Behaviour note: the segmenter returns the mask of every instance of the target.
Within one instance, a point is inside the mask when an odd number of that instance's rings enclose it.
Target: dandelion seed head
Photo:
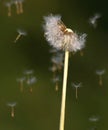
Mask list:
[[[96,70],[96,74],[99,75],[103,75],[105,72],[104,68],[103,70]]]
[[[27,78],[24,77],[20,77],[22,78],[17,78],[17,82],[22,82]]]
[[[92,115],[94,116],[89,117],[89,121],[94,122],[95,122],[99,121],[100,117],[98,116]]]
[[[11,7],[12,3],[13,2],[5,2],[5,6],[10,7]]]
[[[16,106],[17,102],[11,102],[7,103],[7,106],[14,107]]]
[[[84,34],[83,34],[79,36],[75,33],[69,28],[67,28],[61,20],[61,16],[59,15],[52,15],[51,13],[51,15],[44,17],[44,21],[45,21],[43,28],[44,28],[46,40],[50,43],[49,44],[58,50],[66,50],[70,51],[75,52],[78,50],[82,49],[85,45],[84,46],[86,36],[88,35]]]
[[[76,88],[78,88],[82,86],[82,83],[81,82],[76,84],[74,83],[71,84],[71,85]]]
[[[17,29],[17,32],[21,35],[26,36],[27,34],[27,32],[26,31],[21,29]]]
[[[29,75],[33,74],[34,72],[34,70],[26,70],[25,69],[24,74]]]

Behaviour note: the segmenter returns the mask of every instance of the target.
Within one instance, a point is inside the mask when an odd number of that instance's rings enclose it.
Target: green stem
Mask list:
[[[65,110],[66,98],[66,91],[67,83],[68,69],[68,61],[69,55],[69,51],[65,51],[65,55],[64,68],[64,76],[63,74],[64,78],[63,76],[63,82],[62,95],[61,108],[60,122],[59,130],[64,130],[65,114]]]

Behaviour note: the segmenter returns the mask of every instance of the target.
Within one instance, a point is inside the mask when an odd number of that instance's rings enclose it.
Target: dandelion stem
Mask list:
[[[78,97],[78,88],[76,86],[76,100]]]
[[[99,85],[102,86],[103,84],[102,80],[102,76],[100,74],[99,79]]]
[[[14,107],[12,107],[11,110],[11,117],[14,117]]]
[[[16,13],[19,14],[20,13],[19,8],[19,6],[17,2],[16,5]]]
[[[60,122],[59,130],[64,130],[65,114],[65,110],[66,98],[66,89],[67,83],[68,69],[68,61],[69,55],[69,51],[65,51],[65,55],[64,68],[64,73],[63,82],[62,95],[61,108]]]
[[[22,2],[19,2],[20,8],[20,13],[23,13],[23,6]]]

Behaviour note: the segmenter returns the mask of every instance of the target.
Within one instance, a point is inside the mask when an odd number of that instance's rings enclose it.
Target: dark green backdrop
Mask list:
[[[0,3],[0,130],[59,130],[60,103],[61,99],[62,81],[59,84],[59,90],[57,93],[54,89],[54,85],[51,81],[52,73],[48,69],[51,64],[50,60],[51,56],[49,52],[50,47],[46,41],[43,35],[43,31],[42,27],[43,21],[43,16],[51,13],[58,14],[62,14],[62,19],[67,26],[74,30],[78,32],[84,32],[88,35],[83,57],[80,56],[79,52],[71,56],[69,60],[69,70],[68,85],[67,94],[66,111],[66,115],[65,130],[88,130],[97,126],[97,130],[108,130],[108,64],[108,13],[107,0],[100,1],[94,0],[95,1],[87,0],[24,0],[24,13],[19,15],[16,14],[16,10],[15,6],[12,6],[12,16],[10,17],[7,16],[7,8],[4,6],[5,0],[1,0]],[[32,93],[29,92],[26,84],[24,87],[24,91],[22,94],[19,89],[19,85],[16,79],[24,75],[23,72],[29,69],[34,70],[34,74],[38,80],[34,87]],[[95,30],[88,22],[88,18],[97,12],[103,16],[99,19],[97,28]],[[103,85],[101,88],[98,84],[98,77],[94,72],[99,69],[104,69],[107,71],[103,76]],[[14,41],[17,35],[17,28],[22,28],[27,31],[28,35],[19,39],[15,44]],[[75,89],[72,89],[71,82],[82,82],[82,88],[79,89],[78,94],[78,100],[75,99]],[[15,109],[15,116],[13,119],[10,115],[10,108],[6,104],[13,101],[17,102]],[[91,122],[87,119],[93,115],[98,115],[101,119],[97,122]],[[62,78],[62,71],[60,74]]]

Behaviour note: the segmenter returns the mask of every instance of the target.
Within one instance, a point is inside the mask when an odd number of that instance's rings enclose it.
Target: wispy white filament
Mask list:
[[[44,21],[45,21],[43,28],[44,26],[45,36],[47,40],[50,44],[50,45],[59,50],[60,50],[60,49],[69,51],[76,52],[76,51],[81,49],[84,48],[85,44],[84,44],[85,42],[86,34],[84,34],[80,35],[80,36],[73,32],[71,29],[67,28],[66,27],[62,22],[61,20],[61,16],[59,15],[51,15],[44,17]]]

